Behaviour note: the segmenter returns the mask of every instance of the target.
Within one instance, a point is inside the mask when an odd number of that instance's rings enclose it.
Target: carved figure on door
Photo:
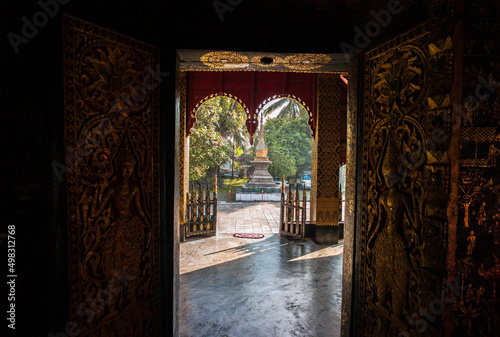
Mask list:
[[[409,279],[412,268],[409,253],[409,244],[405,238],[405,216],[414,228],[410,229],[412,235],[412,241],[417,242],[418,238],[417,234],[419,227],[418,214],[414,211],[417,207],[411,196],[401,190],[401,183],[394,146],[389,138],[386,147],[385,155],[382,160],[381,170],[384,181],[390,192],[381,195],[378,204],[378,218],[376,226],[371,235],[368,242],[369,247],[373,246],[372,250],[375,292],[376,296],[376,304],[383,313],[394,318],[393,322],[405,325],[398,317],[408,313]]]
[[[123,297],[135,303],[136,277],[141,273],[141,265],[144,249],[148,248],[151,239],[149,231],[150,223],[141,206],[139,186],[130,181],[136,162],[132,156],[126,155],[118,159],[118,173],[112,181],[111,185],[105,190],[104,195],[99,205],[93,204],[92,214],[94,218],[100,215],[109,204],[112,206],[111,232],[105,239],[102,251],[102,255],[105,279],[115,271],[123,274],[131,280]]]

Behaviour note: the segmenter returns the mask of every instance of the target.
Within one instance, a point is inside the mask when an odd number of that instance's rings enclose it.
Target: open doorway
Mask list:
[[[182,243],[180,267],[180,321],[181,335],[270,335],[287,335],[294,331],[316,335],[331,335],[333,330],[340,334],[340,318],[342,263],[342,245],[321,245],[309,240],[302,242],[290,241],[274,233],[269,233],[264,238],[256,240],[248,239],[234,239],[232,235],[195,239]],[[243,101],[246,114],[246,125],[252,143],[259,127],[259,113],[263,102],[269,103],[283,97],[277,95],[287,93],[287,87],[295,95],[291,98],[305,104],[304,125],[313,135],[316,130],[316,77],[313,73],[290,72],[269,72],[264,75],[258,72],[235,72],[236,66],[227,54],[221,64],[230,64],[233,68],[231,72],[218,72],[181,73],[181,78],[185,78],[185,98],[181,101],[187,113],[184,117],[185,134],[190,135],[197,105],[203,98],[217,93],[226,92]],[[330,154],[341,148],[337,142]],[[243,217],[242,222],[253,221],[252,217]],[[297,182],[294,171],[290,176]],[[303,168],[299,174],[301,179],[303,171],[309,171]],[[297,95],[298,90],[305,95]],[[246,90],[247,83],[249,88],[258,88]],[[339,175],[337,166],[337,184]],[[335,197],[338,203],[338,192]]]

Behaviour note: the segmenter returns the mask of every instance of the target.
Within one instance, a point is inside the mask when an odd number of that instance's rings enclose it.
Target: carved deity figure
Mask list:
[[[103,262],[105,278],[109,278],[110,274],[116,272],[124,274],[131,280],[123,297],[135,302],[135,297],[133,293],[135,284],[134,280],[141,272],[141,261],[145,247],[149,246],[150,238],[149,228],[150,224],[142,208],[140,200],[140,193],[138,185],[130,181],[135,165],[135,161],[133,157],[129,156],[124,156],[118,160],[118,174],[115,178],[116,183],[109,186],[106,190],[100,203],[96,208],[96,203],[93,204],[92,214],[94,218],[100,215],[110,203],[112,207],[111,220],[111,229],[105,240],[103,248]]]
[[[487,217],[486,212],[486,202],[483,201],[479,209],[478,220],[478,225],[482,226],[485,222]]]
[[[393,322],[403,323],[398,317],[408,312],[409,277],[412,269],[408,249],[409,245],[404,235],[405,225],[404,218],[405,214],[409,222],[413,224],[415,234],[419,227],[418,216],[414,212],[414,207],[411,196],[401,191],[400,184],[397,173],[397,168],[395,152],[389,139],[381,170],[384,180],[389,192],[380,196],[378,206],[378,220],[375,228],[370,237],[368,244],[373,244],[372,255],[374,259],[374,283],[376,287],[377,306],[385,315],[394,317]]]
[[[472,255],[473,251],[476,246],[476,236],[474,235],[474,231],[470,231],[470,235],[467,239],[468,243],[467,251],[467,255]]]
[[[493,233],[494,243],[496,244],[500,244],[500,209],[499,209],[497,214],[494,217],[494,222]]]

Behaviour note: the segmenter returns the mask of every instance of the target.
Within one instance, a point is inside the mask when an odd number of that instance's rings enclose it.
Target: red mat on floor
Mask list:
[[[262,234],[244,233],[237,233],[232,236],[240,238],[246,238],[255,239],[264,238],[264,235]]]

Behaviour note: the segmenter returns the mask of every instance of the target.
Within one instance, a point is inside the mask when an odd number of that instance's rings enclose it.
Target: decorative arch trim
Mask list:
[[[295,101],[302,105],[308,114],[308,118],[307,123],[312,133],[311,135],[313,139],[315,136],[315,120],[313,112],[313,109],[310,108],[304,100],[297,96],[292,94],[278,94],[264,100],[263,102],[259,104],[256,117],[254,118],[258,119],[265,105],[275,100],[283,98],[287,98]],[[257,125],[258,127],[258,122]]]
[[[258,102],[262,102],[266,99],[275,95],[295,95],[295,97],[300,97],[301,102],[306,102],[309,107],[312,114],[312,129],[314,134],[315,129],[316,91],[316,74],[308,73],[293,73],[250,71],[241,72],[223,71],[192,71],[188,73],[188,109],[186,113],[188,118],[188,124],[189,128],[194,125],[194,121],[190,121],[192,112],[196,105],[203,101],[204,98],[217,94],[230,93],[245,103],[244,107],[248,108],[246,124],[250,137],[250,143],[253,144],[253,136],[256,130],[258,123],[257,113],[258,111]]]
[[[251,116],[250,115],[250,111],[242,100],[236,96],[229,93],[216,93],[209,95],[205,97],[194,106],[189,113],[189,117],[187,123],[186,136],[190,136],[192,128],[196,122],[196,114],[199,108],[205,103],[212,99],[219,97],[227,97],[233,99],[241,105],[245,111],[247,118],[247,122]]]

